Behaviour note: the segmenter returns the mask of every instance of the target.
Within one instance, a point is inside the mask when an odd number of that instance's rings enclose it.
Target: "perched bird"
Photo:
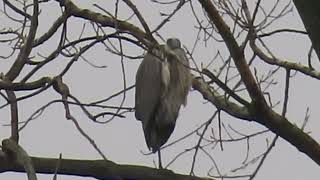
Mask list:
[[[184,50],[181,47],[180,39],[172,38],[167,40],[166,45],[161,45],[159,49],[154,49],[146,53],[143,60],[138,69],[136,76],[135,108],[135,117],[142,122],[143,129],[147,146],[154,153],[158,151],[159,159],[159,167],[162,168],[161,162],[160,147],[166,143],[174,129],[179,110],[182,104],[185,106],[187,102],[187,95],[191,86],[191,76],[189,67],[189,63]]]

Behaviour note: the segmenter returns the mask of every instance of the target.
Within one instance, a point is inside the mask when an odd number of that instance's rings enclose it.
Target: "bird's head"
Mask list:
[[[181,43],[179,39],[177,38],[168,38],[166,42],[168,47],[172,50],[179,48],[181,48]]]

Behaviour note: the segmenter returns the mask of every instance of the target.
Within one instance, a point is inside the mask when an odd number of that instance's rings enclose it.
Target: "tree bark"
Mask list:
[[[92,177],[97,179],[116,180],[120,179],[122,180],[126,179],[147,180],[165,180],[169,179],[182,180],[209,180],[209,178],[203,178],[192,176],[176,174],[172,171],[163,169],[163,170],[141,166],[131,165],[120,165],[115,163],[111,161],[99,160],[82,160],[66,159],[62,159],[31,157],[36,173],[51,174],[76,175],[74,176]],[[11,171],[16,172],[25,172],[24,168],[20,165],[9,160],[9,158],[2,152],[0,152],[0,173],[5,172]]]
[[[263,96],[261,92],[258,88],[250,86],[255,86],[254,80],[251,73],[249,69],[245,69],[247,68],[246,62],[243,55],[238,54],[243,53],[232,35],[230,29],[219,14],[216,8],[210,0],[198,0],[202,7],[205,11],[207,13],[208,17],[218,30],[226,45],[229,50],[235,64],[243,81],[246,86],[247,90],[250,95],[252,101],[250,105],[246,107],[250,117],[248,120],[250,121],[254,121],[265,126],[273,132],[289,142],[291,144],[296,147],[299,151],[304,153],[312,159],[316,163],[320,166],[320,146],[318,142],[306,133],[286,119],[274,111],[266,104]],[[196,89],[203,94],[200,89],[194,88]]]

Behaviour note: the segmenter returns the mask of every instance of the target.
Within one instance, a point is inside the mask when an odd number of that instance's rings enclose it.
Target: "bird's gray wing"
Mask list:
[[[176,48],[172,51],[178,56],[179,60],[174,57],[170,55],[167,60],[170,64],[169,66],[170,76],[170,80],[168,89],[159,103],[159,106],[157,106],[157,110],[155,113],[154,119],[153,126],[150,126],[150,130],[146,139],[149,148],[151,147],[152,151],[154,152],[160,149],[161,146],[166,143],[173,131],[175,127],[176,120],[178,116],[180,108],[182,104],[186,104],[186,98],[191,85],[189,65],[188,60],[185,53],[183,49],[179,48]]]
[[[173,76],[177,78],[172,82],[173,84],[175,93],[179,96],[178,99],[178,103],[180,103],[186,105],[187,101],[187,95],[191,87],[192,83],[192,79],[189,66],[189,62],[186,55],[185,51],[181,48],[178,48],[173,50],[176,55],[178,56],[180,61],[177,61],[173,60],[172,63],[175,64],[171,70],[172,73],[176,73]]]
[[[149,53],[147,53],[144,58],[139,67],[136,76],[136,82],[135,105],[135,115],[136,119],[141,120],[143,124],[147,124],[152,117],[156,107],[157,107],[160,99],[161,94],[161,62],[156,57]]]

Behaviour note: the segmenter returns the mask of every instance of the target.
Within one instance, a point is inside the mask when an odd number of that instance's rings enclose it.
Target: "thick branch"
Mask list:
[[[84,160],[62,159],[47,158],[31,157],[35,170],[38,173],[51,174],[55,173],[57,163],[60,163],[59,169],[57,170],[57,174],[72,175],[88,177],[93,177],[99,179],[137,179],[160,180],[174,179],[177,180],[202,180],[205,178],[194,177],[185,175],[177,174],[171,171],[167,170],[162,170],[146,167],[141,166],[125,165],[119,165],[114,163],[110,161],[100,160]],[[14,171],[15,172],[25,172],[23,167],[18,164],[12,162],[5,157],[2,152],[2,156],[0,153],[0,172]]]
[[[237,68],[247,90],[250,96],[253,101],[261,106],[265,107],[266,103],[264,97],[257,84],[252,73],[251,72],[244,56],[243,52],[236,41],[230,29],[219,14],[218,10],[216,9],[210,0],[199,0],[199,2],[202,6],[202,7],[206,12],[212,23],[214,23],[225,43]]]
[[[28,180],[37,180],[36,174],[32,163],[31,159],[25,150],[14,141],[10,139],[6,139],[2,141],[2,148],[8,155],[6,159],[8,161],[13,161],[20,166],[22,166],[25,172],[26,171],[27,172]]]
[[[254,120],[255,121],[261,124],[262,124],[279,136],[286,140],[300,151],[304,153],[316,163],[320,166],[320,145],[310,136],[301,129],[295,125],[291,123],[285,118],[275,112],[271,110],[267,112],[256,112],[256,116]]]

